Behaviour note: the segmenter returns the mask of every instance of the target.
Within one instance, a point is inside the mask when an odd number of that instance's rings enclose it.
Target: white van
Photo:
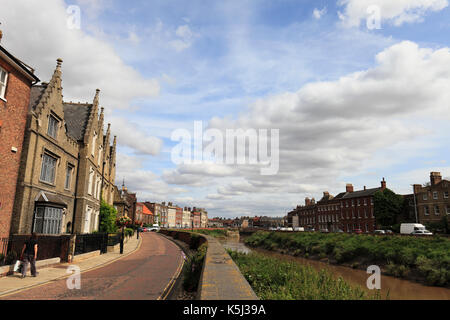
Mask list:
[[[304,227],[296,227],[295,226],[294,231],[299,232],[304,232]]]
[[[421,224],[413,223],[402,223],[400,227],[400,233],[403,234],[410,234],[415,231],[418,230],[426,230],[425,226]]]

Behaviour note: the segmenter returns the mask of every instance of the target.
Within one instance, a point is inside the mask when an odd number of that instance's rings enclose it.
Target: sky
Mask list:
[[[196,1],[154,0],[150,1],[86,0],[0,0],[0,26],[4,34],[2,46],[34,68],[41,81],[49,81],[59,57],[63,59],[63,94],[66,101],[92,101],[97,88],[101,89],[100,102],[105,109],[105,118],[118,140],[116,184],[120,186],[124,178],[129,190],[136,192],[139,201],[172,202],[180,206],[205,207],[212,216],[233,217],[254,215],[283,216],[307,197],[319,200],[325,190],[335,195],[345,190],[346,183],[352,183],[356,189],[378,187],[384,177],[389,188],[400,194],[411,194],[411,184],[428,182],[430,171],[440,171],[444,177],[450,177],[450,126],[450,9],[448,0],[258,0]],[[195,123],[200,122],[204,129],[216,129],[215,133],[238,129],[278,131],[278,169],[275,175],[263,175],[261,170],[267,163],[220,163],[218,154],[200,163],[176,163],[172,154],[181,143],[171,138],[182,128],[194,136]]]

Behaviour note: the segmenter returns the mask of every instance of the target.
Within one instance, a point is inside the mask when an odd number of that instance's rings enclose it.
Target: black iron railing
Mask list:
[[[76,255],[90,252],[99,250],[102,254],[107,252],[108,238],[108,234],[104,233],[97,233],[95,234],[77,234],[75,244],[75,250],[74,254]]]

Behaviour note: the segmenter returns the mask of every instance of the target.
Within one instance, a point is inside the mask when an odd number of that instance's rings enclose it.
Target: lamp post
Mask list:
[[[413,186],[413,190],[414,202],[415,215],[416,223],[418,223],[417,208],[416,201],[416,197],[415,192],[414,185],[410,185]]]

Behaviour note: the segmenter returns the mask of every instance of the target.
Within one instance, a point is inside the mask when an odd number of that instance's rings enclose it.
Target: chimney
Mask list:
[[[354,190],[353,185],[351,184],[346,184],[346,192],[349,193],[353,192]]]
[[[430,175],[430,181],[432,186],[433,186],[441,182],[442,181],[442,177],[440,172],[431,172]]]
[[[312,198],[311,200],[311,204],[314,205],[315,203],[315,198]]]
[[[386,189],[386,182],[384,176],[383,179],[381,182],[381,189],[384,189],[382,190]]]
[[[311,204],[311,200],[307,197],[306,199],[305,197],[305,206],[309,206]]]
[[[325,198],[329,198],[329,192],[328,191],[324,191],[323,193],[323,197]]]
[[[422,186],[421,184],[414,184],[413,186],[413,190],[414,194],[416,194],[420,193]]]
[[[364,186],[364,190],[366,190],[366,186]]]

